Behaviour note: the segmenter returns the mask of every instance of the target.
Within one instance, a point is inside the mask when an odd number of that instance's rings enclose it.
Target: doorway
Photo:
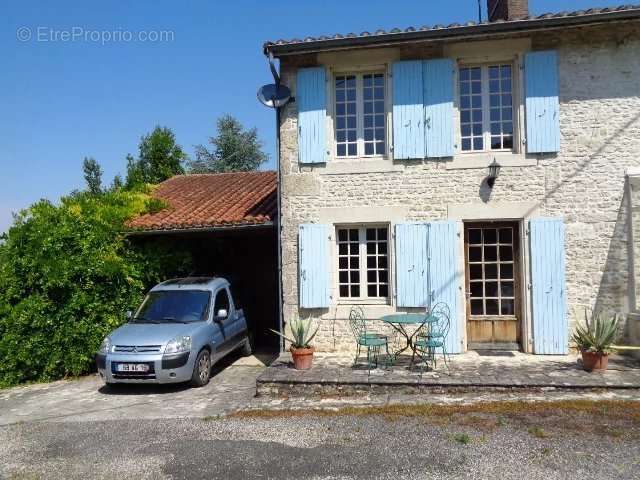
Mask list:
[[[465,258],[466,308],[468,348],[480,350],[520,350],[521,334],[521,300],[520,287],[521,281],[519,227],[518,222],[491,222],[477,223],[465,223],[464,236]]]
[[[211,232],[197,232],[165,233],[157,235],[147,235],[135,237],[142,246],[148,245],[151,249],[154,242],[164,242],[175,246],[176,250],[184,250],[190,252],[191,260],[189,275],[220,276],[230,281],[232,297],[237,308],[243,308],[256,351],[279,351],[279,337],[269,330],[279,330],[278,315],[278,307],[277,236],[275,228],[230,228],[226,230]]]

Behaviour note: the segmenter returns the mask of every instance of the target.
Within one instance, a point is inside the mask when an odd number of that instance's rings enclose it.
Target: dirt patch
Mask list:
[[[540,439],[562,434],[582,434],[591,433],[612,438],[640,438],[640,401],[608,400],[597,401],[589,400],[566,400],[562,401],[540,402],[505,401],[480,403],[469,405],[437,405],[433,404],[372,406],[368,407],[348,407],[333,409],[306,410],[302,409],[288,410],[251,410],[241,411],[231,414],[230,418],[276,418],[314,416],[319,417],[342,416],[380,416],[390,421],[395,421],[408,418],[436,425],[460,425],[484,432],[492,431],[508,425],[514,427],[522,427],[534,437]]]

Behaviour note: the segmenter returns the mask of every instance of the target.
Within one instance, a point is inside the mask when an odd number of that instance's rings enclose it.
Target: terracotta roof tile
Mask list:
[[[446,33],[459,30],[465,33],[471,33],[475,30],[497,24],[516,25],[530,23],[532,27],[537,23],[552,19],[563,19],[571,18],[576,19],[605,21],[614,18],[621,13],[637,14],[640,10],[640,5],[622,5],[614,7],[598,8],[591,8],[587,10],[565,11],[560,12],[544,13],[540,15],[531,15],[522,19],[506,21],[500,20],[493,22],[484,21],[480,22],[470,21],[463,24],[453,23],[446,25],[423,26],[419,28],[412,26],[402,29],[396,27],[389,30],[379,29],[372,33],[365,31],[358,34],[352,33],[345,35],[339,33],[332,35],[324,35],[320,37],[307,36],[303,40],[296,38],[264,42],[263,48],[265,52],[272,51],[276,54],[297,49],[302,51],[306,48],[331,49],[333,44],[339,44],[344,48],[345,39],[354,42],[369,36],[371,41],[390,42],[395,38],[407,34],[414,34],[412,38],[418,40],[422,37],[418,33],[439,30]],[[292,47],[286,51],[278,47]]]
[[[131,230],[157,230],[194,229],[210,227],[265,224],[275,219],[277,209],[276,188],[276,171],[264,172],[241,172],[214,174],[177,175],[159,184],[153,196],[168,203],[169,207],[159,212],[142,215],[133,219],[127,224]]]

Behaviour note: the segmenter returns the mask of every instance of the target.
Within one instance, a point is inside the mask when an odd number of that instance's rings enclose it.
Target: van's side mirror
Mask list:
[[[130,310],[128,310],[125,315],[126,315],[127,322],[128,321],[130,321],[133,317],[133,312]]]
[[[225,319],[226,319],[228,315],[228,311],[225,309],[219,309],[216,315],[216,319],[220,320]]]

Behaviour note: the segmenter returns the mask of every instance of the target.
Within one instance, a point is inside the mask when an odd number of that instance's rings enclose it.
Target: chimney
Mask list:
[[[494,22],[500,20],[516,20],[524,18],[529,15],[528,8],[528,0],[487,0],[487,9],[489,22]]]

